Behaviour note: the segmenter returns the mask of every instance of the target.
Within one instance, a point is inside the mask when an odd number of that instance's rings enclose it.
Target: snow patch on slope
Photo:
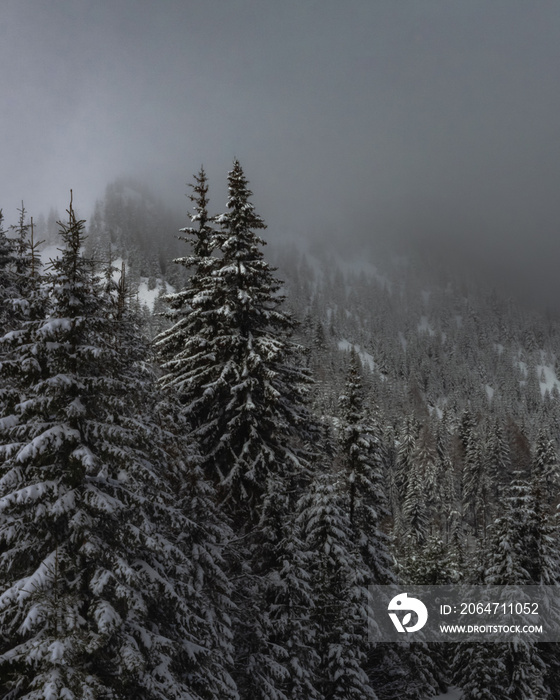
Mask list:
[[[419,333],[426,333],[431,336],[435,336],[435,331],[431,327],[428,320],[428,316],[422,315],[420,321],[417,328]]]
[[[157,279],[155,288],[151,289],[148,288],[148,277],[142,277],[138,289],[138,299],[141,305],[147,307],[152,313],[154,308],[155,300],[162,291],[166,294],[175,293],[174,287],[160,278]],[[39,252],[44,267],[48,265],[50,261],[61,257],[61,249],[56,245],[49,245]],[[120,257],[112,261],[112,279],[117,283],[120,278],[123,259]]]
[[[351,344],[348,340],[343,339],[338,342],[338,346],[339,350],[349,352],[353,348],[359,357],[363,365],[369,367],[370,371],[374,371],[375,367],[375,362],[373,356],[369,353],[364,350],[357,344]]]
[[[113,281],[118,282],[120,279],[122,271],[122,265],[123,261],[122,257],[120,257],[115,259],[112,263],[112,267],[114,268],[112,272],[112,277]],[[125,271],[128,272],[128,270]]]
[[[141,305],[147,307],[152,313],[156,299],[161,292],[165,294],[175,293],[175,290],[173,286],[159,278],[157,279],[155,288],[151,289],[148,288],[148,278],[142,276],[138,289],[138,298]]]
[[[48,266],[49,262],[53,260],[57,259],[61,257],[61,250],[60,245],[52,244],[47,246],[40,251],[40,256],[43,267]]]
[[[537,376],[539,377],[541,393],[544,396],[547,390],[551,392],[554,386],[560,391],[560,383],[556,376],[554,368],[548,365],[536,365]],[[542,381],[543,375],[544,377],[544,381]]]

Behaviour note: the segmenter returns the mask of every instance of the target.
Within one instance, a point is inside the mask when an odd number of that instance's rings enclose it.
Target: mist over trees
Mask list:
[[[293,700],[318,699],[423,700],[458,685],[466,700],[560,698],[557,645],[455,644],[449,654],[430,644],[374,644],[368,635],[371,584],[487,584],[558,585],[560,576],[557,509],[560,502],[560,326],[558,321],[479,284],[432,271],[420,257],[350,260],[326,249],[274,244],[265,256],[265,228],[238,160],[227,175],[228,197],[220,214],[215,208],[203,168],[190,185],[190,224],[182,228],[150,193],[128,180],[110,184],[87,225],[76,216],[72,200],[53,237],[53,221],[38,224],[61,254],[49,262],[38,257],[36,233],[22,205],[17,225],[0,231],[0,696],[12,699],[96,698]]]

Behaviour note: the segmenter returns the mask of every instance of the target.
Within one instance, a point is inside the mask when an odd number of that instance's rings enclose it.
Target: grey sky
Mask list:
[[[335,0],[3,0],[0,9],[0,122],[2,137],[0,204],[10,221],[22,197],[32,214],[66,206],[70,186],[81,214],[87,216],[108,181],[127,173],[145,178],[172,202],[186,208],[185,184],[203,162],[209,174],[214,210],[224,207],[226,174],[234,157],[240,158],[254,191],[256,205],[272,230],[345,231],[350,228],[361,236],[409,234],[415,237],[480,248],[487,255],[507,246],[507,269],[543,258],[550,280],[556,279],[552,256],[560,256],[560,2],[540,0]]]

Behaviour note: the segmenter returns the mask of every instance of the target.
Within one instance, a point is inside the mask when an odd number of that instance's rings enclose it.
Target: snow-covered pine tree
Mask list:
[[[492,585],[529,585],[533,583],[531,576],[531,560],[533,552],[530,540],[530,529],[529,524],[534,515],[530,484],[525,472],[516,471],[512,482],[505,495],[502,515],[495,521],[490,542],[485,577],[485,583]]]
[[[364,407],[363,382],[360,372],[359,359],[352,349],[345,390],[339,401],[340,415],[338,462],[340,472],[339,477],[346,490],[346,502],[353,541],[362,559],[364,565],[370,573],[369,584],[386,585],[395,580],[392,569],[388,537],[381,529],[381,524],[388,514],[387,501],[383,486],[383,467],[381,455],[381,445],[376,441]]]
[[[18,226],[11,227],[17,236],[8,238],[2,224],[3,218],[0,209],[0,337],[11,331],[19,328],[25,320],[36,318],[43,314],[46,299],[41,286],[41,263],[37,250],[38,242],[34,240],[32,222],[30,225],[25,223],[26,212],[22,202]],[[19,400],[19,394],[8,373],[4,372],[0,377],[0,412],[11,412],[15,403]],[[5,351],[0,345],[0,362]]]
[[[478,651],[470,645],[459,645],[455,662],[455,678],[462,688],[466,689],[467,697],[488,697],[494,700],[525,700],[529,698],[549,698],[549,690],[545,684],[546,668],[536,644],[528,638],[520,637],[516,642],[482,645]],[[503,513],[495,522],[487,547],[484,577],[484,584],[522,586],[543,582],[533,580],[532,575],[535,541],[535,512],[530,486],[524,473],[516,471],[512,482],[505,496]],[[492,673],[494,694],[482,694],[480,679]]]
[[[556,482],[556,465],[555,450],[549,461],[542,462],[535,460],[532,467],[529,489],[529,505],[527,515],[527,547],[529,555],[527,567],[532,583],[540,585],[557,585],[560,581],[560,554],[558,550],[558,527],[557,514],[551,507],[551,502],[555,503],[556,499],[549,495],[552,479]]]
[[[261,252],[264,242],[255,232],[265,227],[250,201],[251,193],[238,160],[228,176],[229,195],[227,212],[215,220],[222,227],[217,237],[218,264],[202,282],[205,315],[199,335],[213,357],[201,376],[192,381],[193,409],[188,415],[199,438],[208,474],[214,479],[238,534],[246,534],[229,549],[234,575],[239,561],[245,562],[235,597],[239,609],[235,617],[237,682],[244,698],[296,698],[299,692],[312,697],[315,654],[310,645],[311,635],[308,561],[291,522],[291,514],[309,470],[307,440],[313,433],[314,422],[306,406],[306,389],[310,382],[299,348],[290,338],[295,326],[292,317],[282,311],[281,285]],[[247,598],[247,590],[252,591],[250,602]],[[248,620],[254,628],[248,631]]]
[[[430,513],[426,502],[427,498],[424,477],[421,464],[413,459],[409,473],[406,496],[402,507],[403,529],[404,534],[403,541],[404,549],[413,553],[418,551],[418,546],[424,545],[430,533]]]
[[[374,433],[373,422],[364,403],[364,390],[358,357],[353,349],[350,356],[345,389],[339,400],[340,413],[339,446],[337,457],[337,479],[332,503],[344,511],[348,520],[350,542],[338,541],[337,547],[350,546],[346,553],[340,551],[339,556],[355,560],[357,578],[353,586],[354,603],[368,611],[367,587],[371,585],[388,585],[396,580],[389,551],[389,537],[382,531],[381,524],[388,514],[387,503],[383,482],[382,446]],[[373,690],[381,698],[392,697],[398,681],[402,697],[414,698],[429,692],[437,687],[437,670],[425,645],[397,648],[393,645],[365,645],[362,640],[362,648],[365,658],[362,664]],[[334,605],[344,606],[344,601],[335,599]]]
[[[0,208],[0,334],[3,335],[20,324],[23,313],[17,302],[21,295],[21,288],[24,282],[23,273],[29,272],[26,265],[28,261],[24,235],[27,230],[24,226],[21,238],[16,239],[6,236],[7,232],[4,228],[4,214]]]
[[[542,429],[539,432],[532,468],[530,489],[531,499],[531,506],[528,519],[528,537],[531,554],[529,566],[529,572],[534,583],[556,587],[560,581],[560,556],[558,550],[558,538],[559,532],[558,511],[552,510],[557,502],[558,469],[556,451]],[[556,643],[546,643],[538,645],[539,655],[546,666],[545,683],[551,693],[549,698],[556,700],[560,695],[560,645]]]
[[[449,542],[451,535],[453,521],[458,510],[458,506],[456,498],[456,475],[453,468],[449,450],[449,435],[444,414],[440,424],[436,430],[436,451],[437,455],[436,474],[436,500],[439,508],[435,518],[436,527],[439,524],[439,535],[445,542]]]
[[[289,339],[295,325],[293,319],[282,310],[281,282],[276,279],[261,250],[264,242],[255,232],[266,227],[250,200],[251,194],[239,162],[235,161],[228,178],[229,192],[228,211],[215,219],[221,227],[219,234],[209,232],[205,190],[195,187],[195,221],[200,222],[196,233],[195,254],[184,262],[196,272],[182,296],[171,300],[184,310],[183,326],[175,325],[155,342],[162,354],[166,375],[164,382],[177,388],[184,411],[200,444],[205,471],[217,485],[236,526],[242,528],[257,522],[269,475],[280,475],[295,487],[303,479],[308,468],[303,444],[313,422],[305,406],[305,391],[310,379],[299,358],[300,348]],[[216,249],[217,257],[206,255]]]
[[[314,616],[314,602],[312,580],[313,554],[304,547],[299,530],[292,516],[287,485],[278,478],[270,476],[267,491],[264,497],[260,523],[244,548],[233,546],[233,557],[236,561],[239,584],[236,601],[240,610],[236,617],[236,663],[235,678],[242,698],[249,700],[297,700],[304,698],[319,700],[323,697],[316,688],[316,675],[319,662]]]
[[[464,700],[508,700],[507,689],[502,685],[506,670],[497,645],[489,643],[462,643],[457,645],[454,662],[453,682],[461,688]]]
[[[160,392],[148,367],[148,372],[144,379],[146,393],[143,405],[143,412],[152,434],[150,449],[154,463],[163,468],[172,490],[171,519],[172,532],[170,538],[179,545],[187,557],[178,573],[184,586],[184,597],[189,605],[194,623],[190,631],[200,648],[196,660],[197,670],[189,669],[191,687],[203,698],[237,698],[237,690],[229,672],[233,667],[233,634],[231,620],[233,608],[231,584],[227,577],[224,551],[231,536],[231,530],[216,504],[215,488],[204,477],[196,444],[190,440],[188,426],[179,406],[174,392]],[[121,275],[116,284],[108,278],[108,288],[113,290],[114,313],[118,321],[119,348],[128,347],[137,353],[141,335],[142,320],[132,309],[132,298],[125,275],[124,262]]]
[[[174,324],[158,335],[154,342],[164,374],[161,380],[163,388],[173,387],[187,415],[193,423],[204,424],[203,416],[207,415],[209,402],[201,388],[205,382],[205,371],[213,362],[212,350],[206,338],[213,336],[207,312],[211,309],[212,300],[206,289],[211,282],[211,273],[218,263],[217,257],[210,255],[217,244],[217,233],[212,226],[213,219],[208,212],[208,185],[205,171],[202,167],[198,174],[194,176],[195,183],[191,185],[192,191],[189,197],[194,204],[193,213],[188,215],[195,227],[186,227],[180,230],[184,235],[179,238],[191,245],[191,254],[173,261],[192,272],[183,289],[164,298],[169,308],[164,315]]]
[[[399,437],[395,470],[395,480],[397,487],[400,507],[402,508],[408,489],[408,481],[411,469],[412,457],[419,431],[418,426],[415,420],[412,416],[407,416],[405,423],[400,432]]]
[[[156,348],[164,365],[163,385],[177,392],[183,415],[200,445],[203,471],[214,482],[231,518],[236,536],[227,550],[230,572],[237,582],[235,597],[238,607],[235,617],[236,677],[243,698],[287,698],[310,692],[313,657],[309,628],[303,621],[310,607],[304,554],[299,551],[297,537],[290,533],[290,512],[308,467],[304,441],[313,422],[305,404],[305,387],[310,380],[299,359],[300,350],[290,339],[294,321],[281,310],[280,284],[259,250],[263,242],[252,230],[265,227],[249,200],[250,192],[238,162],[229,176],[228,212],[219,219],[223,230],[216,232],[207,210],[207,184],[203,171],[197,176],[193,191],[195,228],[185,229],[194,253],[177,261],[193,271],[184,290],[169,298],[174,326],[156,338]]]
[[[12,302],[18,297],[17,282],[15,271],[16,258],[14,241],[6,236],[6,231],[3,224],[3,213],[0,208],[0,337],[17,325],[17,317]],[[11,388],[7,376],[0,377],[0,410],[6,410],[9,404],[18,400],[17,394]],[[0,362],[3,357],[4,352],[0,346]]]
[[[184,596],[191,610],[194,623],[191,631],[201,648],[195,662],[199,668],[190,672],[190,678],[200,697],[214,700],[218,698],[238,698],[237,690],[230,674],[234,666],[233,634],[231,617],[234,610],[232,585],[227,575],[224,554],[231,536],[231,531],[218,506],[214,487],[203,475],[196,447],[188,437],[188,427],[173,397],[168,394],[155,407],[159,451],[154,458],[155,463],[169,465],[169,474],[173,495],[172,536],[187,557],[181,570],[176,571],[186,588]]]
[[[13,310],[11,301],[17,294],[15,270],[15,265],[17,260],[15,242],[7,236],[3,225],[4,221],[3,211],[0,208],[0,332],[3,336],[13,325]]]
[[[524,473],[518,471],[513,473],[513,480],[506,495],[503,516],[497,519],[491,544],[489,565],[486,574],[486,582],[492,585],[529,585],[537,583],[556,583],[557,572],[549,569],[557,566],[550,554],[550,535],[539,516],[540,504],[535,508],[534,495],[538,495],[538,489],[532,493],[531,486]],[[506,670],[504,686],[507,690],[507,697],[517,700],[527,697],[547,697],[548,690],[544,685],[545,667],[536,644],[522,638],[517,644],[500,645],[501,656]],[[539,576],[539,580],[534,579],[535,573]]]
[[[223,477],[222,488],[226,489],[233,504],[247,503],[250,520],[258,514],[259,502],[269,475],[278,475],[292,489],[304,481],[307,468],[304,440],[312,435],[313,421],[306,407],[306,390],[311,380],[302,365],[301,350],[290,338],[295,326],[293,318],[281,309],[284,299],[281,293],[281,283],[273,274],[274,270],[264,259],[261,248],[265,243],[255,232],[266,227],[263,221],[255,212],[250,199],[252,195],[240,164],[236,159],[228,177],[228,211],[217,218],[222,230],[219,240],[219,249],[222,256],[219,269],[215,273],[214,299],[218,302],[214,309],[218,330],[214,345],[219,372],[210,391],[215,394],[215,406],[225,406],[225,410],[218,408],[212,417],[216,426],[211,429],[215,437],[209,455],[215,468]]]
[[[539,486],[543,491],[542,495],[545,501],[549,504],[557,504],[560,499],[559,495],[560,485],[560,468],[558,462],[558,454],[553,442],[541,426],[537,437],[532,465],[533,476],[538,480]]]
[[[71,202],[68,222],[59,228],[64,246],[46,279],[52,300],[47,317],[30,321],[1,340],[8,354],[1,369],[15,374],[22,398],[12,414],[1,417],[0,487],[0,693],[5,699],[91,698],[156,700],[237,697],[225,671],[219,679],[212,674],[215,650],[205,645],[209,623],[191,603],[191,560],[175,537],[174,521],[178,513],[171,490],[162,449],[157,446],[157,433],[139,407],[147,405],[150,388],[137,342],[123,342],[122,320],[114,312],[114,300],[102,292],[89,262],[81,256],[84,222],[76,219]]]
[[[3,335],[16,325],[16,321],[12,301],[18,296],[17,291],[16,278],[14,270],[16,259],[14,242],[6,236],[6,232],[3,225],[3,213],[0,208],[0,335]],[[8,390],[6,384],[6,378],[1,379],[0,388],[0,408],[8,402]]]
[[[31,267],[30,250],[29,233],[31,228],[31,224],[27,222],[26,218],[27,212],[22,201],[19,211],[18,223],[10,227],[15,234],[14,247],[17,254],[16,269],[21,274],[25,272]]]
[[[369,598],[367,588],[369,575],[354,547],[350,519],[345,503],[345,485],[335,474],[322,474],[317,476],[309,492],[300,500],[298,520],[307,551],[313,552],[313,595],[314,605],[313,616],[316,628],[316,639],[315,646],[320,658],[317,673],[317,688],[320,696],[334,700],[374,700],[376,696],[367,675],[369,645],[368,630]]]

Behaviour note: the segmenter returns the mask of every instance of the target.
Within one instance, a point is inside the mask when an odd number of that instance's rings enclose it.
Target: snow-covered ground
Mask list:
[[[156,281],[156,287],[152,289],[148,289],[148,277],[142,277],[138,289],[138,298],[142,306],[147,306],[150,311],[153,311],[155,301],[158,295],[163,289],[164,293],[173,293],[175,290],[171,285],[158,278]],[[59,257],[61,253],[60,249],[61,245],[49,245],[39,252],[44,266],[48,265],[50,261]],[[121,266],[123,261],[120,257],[111,262],[114,268],[112,277],[115,281],[119,280],[121,273]]]
[[[428,320],[428,316],[422,315],[420,321],[418,325],[418,332],[422,333],[426,333],[431,336],[435,336],[435,332],[431,327]]]
[[[163,287],[163,292],[167,294],[172,293],[176,290],[171,285],[164,281],[158,278],[156,281],[156,287],[150,290],[148,287],[148,278],[142,277],[138,290],[138,297],[141,304],[147,306],[152,312],[153,310],[155,301]]]
[[[60,249],[63,247],[62,240],[61,243],[56,245],[49,245],[44,248],[40,251],[40,256],[43,266],[47,266],[49,264],[50,260],[59,258],[61,254]]]
[[[349,341],[343,339],[338,342],[338,346],[339,350],[344,351],[350,351],[353,347],[355,352],[358,354],[363,365],[367,365],[371,371],[374,371],[375,365],[374,359],[372,355],[364,350],[357,344],[352,345]]]
[[[551,391],[554,386],[560,391],[560,383],[557,378],[554,368],[552,366],[544,365],[537,365],[536,369],[540,382],[541,392],[543,396],[547,390]]]

